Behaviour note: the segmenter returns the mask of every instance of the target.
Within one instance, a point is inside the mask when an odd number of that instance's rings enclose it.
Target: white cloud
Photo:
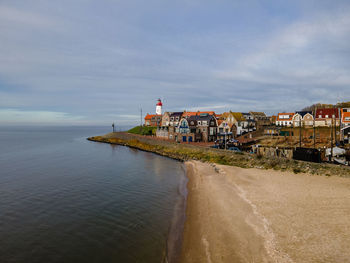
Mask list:
[[[75,116],[64,112],[44,111],[26,111],[15,109],[0,109],[0,123],[10,124],[14,123],[35,124],[39,124],[62,123],[78,123],[84,119],[82,116]]]

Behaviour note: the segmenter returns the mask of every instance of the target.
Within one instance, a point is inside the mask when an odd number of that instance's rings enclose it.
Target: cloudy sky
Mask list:
[[[81,124],[102,125],[114,122],[122,125],[139,123],[141,107],[144,113],[154,113],[157,97],[163,98],[165,110],[172,111],[186,110],[245,111],[251,110],[264,111],[270,114],[280,111],[293,111],[316,102],[333,103],[350,99],[350,1],[301,0],[281,1],[187,0],[172,1],[160,0],[137,1],[111,0],[62,0],[58,1],[40,0],[0,0],[0,124]]]

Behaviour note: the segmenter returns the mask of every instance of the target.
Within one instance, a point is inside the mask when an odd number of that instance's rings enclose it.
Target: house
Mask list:
[[[143,125],[148,126],[157,127],[161,126],[162,119],[162,115],[151,114],[147,114],[144,119],[145,120],[145,124]]]
[[[243,122],[243,128],[244,132],[250,132],[256,130],[256,122],[252,114],[248,113],[246,113],[242,112],[242,114],[245,120],[245,122]]]
[[[229,111],[231,112],[226,112],[222,114],[222,118],[226,121],[229,126],[232,127],[232,125],[235,125],[236,129],[236,134],[234,135],[241,135],[247,130],[248,126],[248,121],[246,120],[241,112],[233,112]]]
[[[237,129],[235,124],[230,124],[228,121],[224,120],[218,120],[217,123],[218,125],[217,130],[217,134],[218,138],[224,138],[228,139],[235,138],[237,134]]]
[[[255,120],[256,124],[256,128],[258,129],[271,125],[271,122],[269,116],[268,118],[264,112],[256,112],[250,111],[249,113],[252,115],[254,120]]]
[[[178,127],[180,120],[183,114],[183,112],[172,112],[169,116],[169,120],[168,133],[169,139],[175,140],[176,131],[176,127]]]
[[[176,133],[174,134],[174,138],[176,141],[187,142],[191,142],[195,141],[195,134],[193,133],[191,133],[191,131],[188,119],[186,117],[182,117],[177,127],[176,128]]]
[[[292,123],[293,127],[299,127],[301,123],[301,126],[313,126],[314,122],[314,119],[311,111],[297,111],[294,115],[292,119]]]
[[[173,113],[169,112],[164,112],[164,114],[162,116],[162,126],[165,127],[169,126],[170,124],[170,115]]]
[[[315,126],[318,127],[324,127],[339,126],[340,124],[339,108],[325,108],[323,109],[318,109],[316,110],[315,119]]]
[[[156,136],[161,138],[168,139],[169,137],[169,130],[170,118],[171,112],[164,112],[163,116],[162,114],[161,126],[158,126],[156,133]]]
[[[293,119],[294,113],[278,113],[276,122],[276,126],[283,126],[290,127],[292,125],[292,121]]]
[[[176,126],[172,138],[178,141],[187,142],[200,142],[198,141],[208,142],[215,141],[217,136],[217,121],[215,116],[211,115],[207,112],[198,112],[194,114],[189,114],[188,112],[184,113],[180,121],[178,126]]]
[[[233,119],[233,123],[236,127],[236,135],[238,135],[239,136],[244,134],[245,133],[250,132],[257,129],[255,127],[255,122],[250,114],[238,112],[230,112],[229,120],[231,118]],[[247,120],[246,118],[247,116]]]
[[[350,126],[350,108],[342,108],[341,111],[341,123],[343,127],[348,126]]]
[[[271,125],[272,124],[273,125],[278,125],[276,124],[277,120],[277,116],[275,115],[273,115],[269,117]]]
[[[196,133],[201,134],[201,141],[206,142],[211,142],[216,140],[217,134],[217,121],[215,115],[212,115],[207,112],[202,112],[198,115],[192,117],[193,120],[195,118],[197,122],[197,126]]]

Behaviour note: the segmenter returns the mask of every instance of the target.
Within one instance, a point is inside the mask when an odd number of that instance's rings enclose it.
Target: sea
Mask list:
[[[185,189],[186,179],[183,163],[168,158],[126,147],[87,141],[86,137],[110,133],[110,127],[18,127],[0,127],[0,262],[32,263],[37,262],[94,262],[151,263],[164,262],[169,246],[176,247],[168,242],[170,233],[181,236],[179,225],[173,226],[180,222],[177,215],[183,211],[183,205],[186,193]],[[181,240],[173,236],[173,240]]]

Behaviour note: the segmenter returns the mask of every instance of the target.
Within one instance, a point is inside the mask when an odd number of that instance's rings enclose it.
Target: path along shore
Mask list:
[[[266,159],[248,155],[236,155],[231,153],[160,141],[124,133],[115,133],[89,138],[89,140],[128,146],[185,161],[188,179],[188,195],[183,240],[180,258],[180,263],[207,263],[264,262],[350,262],[350,187],[349,168],[325,164],[316,164],[284,159]],[[228,163],[234,166],[214,164],[216,162]],[[311,172],[319,175],[311,175],[302,171]],[[194,161],[190,159],[197,159],[202,161]],[[292,173],[297,170],[298,174]],[[276,169],[265,169],[269,167]]]
[[[189,181],[188,186],[188,195],[182,251],[180,263],[207,262],[328,262],[350,262],[350,182],[349,178],[315,176],[304,174],[296,174],[271,170],[249,169],[220,165],[214,165],[191,160],[186,164]]]

